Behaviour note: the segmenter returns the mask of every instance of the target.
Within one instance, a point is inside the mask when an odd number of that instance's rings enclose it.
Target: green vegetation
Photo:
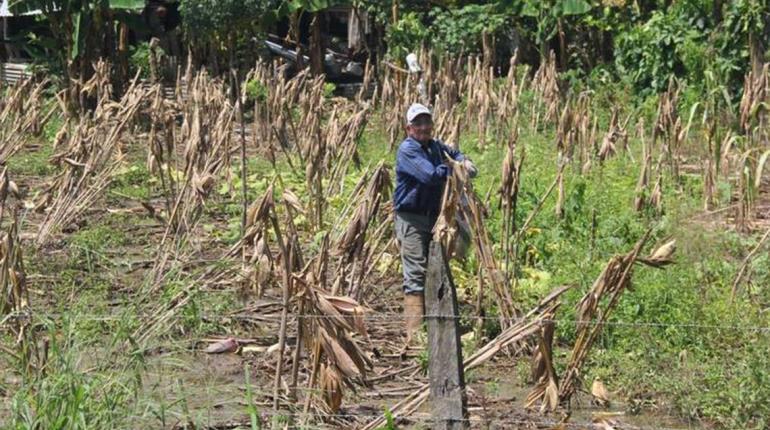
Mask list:
[[[129,62],[130,68],[130,73],[133,77],[138,71],[140,77],[143,79],[149,79],[151,75],[151,52],[149,44],[150,43],[144,42],[130,48],[130,54]],[[162,48],[156,48],[161,52],[162,52]]]
[[[745,73],[751,68],[757,70],[767,58],[770,6],[766,0],[713,1],[691,0],[673,2],[658,0],[636,1],[619,0],[596,2],[582,0],[514,1],[489,0],[437,2],[352,0],[260,0],[238,1],[184,0],[179,3],[183,41],[197,64],[205,65],[218,74],[228,73],[225,65],[247,71],[264,53],[264,48],[257,42],[281,22],[301,22],[332,6],[352,6],[368,11],[373,21],[374,36],[366,48],[372,54],[403,63],[406,54],[427,46],[437,53],[483,54],[491,66],[505,70],[510,56],[516,52],[520,63],[537,65],[554,53],[561,72],[580,79],[601,75],[629,86],[635,95],[645,97],[665,90],[671,77],[688,81],[693,89],[706,89],[715,83],[734,103],[738,101]],[[14,11],[43,10],[40,23],[18,43],[41,65],[73,75],[73,79],[83,72],[90,76],[90,65],[97,58],[115,59],[117,47],[109,23],[124,24],[143,34],[148,32],[147,25],[137,15],[144,2],[135,0],[66,2],[59,8],[58,3],[45,0],[24,0],[12,3]],[[146,40],[129,50],[129,60],[133,68],[146,73],[149,57]],[[308,39],[298,26],[293,26],[293,38]],[[307,53],[312,58],[324,51],[312,46]],[[116,79],[129,80],[133,75],[116,75]],[[60,9],[68,19],[62,19],[57,14]],[[50,37],[49,32],[70,37]]]
[[[368,10],[383,44],[369,49],[395,64],[425,46],[434,61],[473,54],[500,74],[474,97],[490,88],[508,95],[505,74],[514,51],[520,64],[513,71],[517,83],[526,83],[515,102],[516,116],[492,111],[483,131],[476,120],[480,114],[469,90],[447,112],[449,120],[458,117],[458,145],[475,163],[481,173],[472,183],[484,206],[483,223],[490,235],[492,251],[501,262],[506,238],[505,213],[500,207],[501,164],[516,128],[516,160],[523,159],[514,225],[520,228],[541,203],[564,162],[563,194],[557,205],[556,190],[519,236],[510,291],[518,310],[528,310],[556,287],[572,285],[556,315],[554,353],[557,375],[565,368],[577,331],[577,306],[611,257],[627,252],[648,229],[652,232],[646,251],[672,239],[677,241],[676,263],[661,270],[640,266],[625,290],[583,368],[583,389],[599,378],[613,394],[613,405],[629,414],[659,414],[689,424],[719,429],[764,429],[770,427],[770,255],[761,247],[735,281],[750,250],[761,245],[762,213],[767,207],[767,101],[766,88],[744,107],[747,72],[758,73],[767,58],[767,0],[588,2],[582,0],[394,2],[357,1],[352,4]],[[3,429],[84,429],[188,426],[200,428],[239,416],[252,429],[288,424],[292,418],[282,397],[280,410],[262,416],[270,407],[283,273],[302,287],[328,238],[334,266],[317,269],[331,290],[334,271],[346,270],[336,242],[363,199],[350,194],[385,159],[392,179],[396,142],[402,136],[402,106],[415,96],[398,94],[367,107],[362,134],[347,136],[362,105],[335,98],[335,83],[316,83],[315,92],[302,88],[290,102],[297,105],[266,106],[283,90],[276,78],[266,83],[255,77],[243,84],[248,103],[267,107],[248,121],[246,173],[240,167],[239,135],[226,115],[229,83],[221,75],[199,89],[199,100],[218,100],[195,111],[197,124],[179,99],[129,122],[118,149],[125,162],[111,177],[100,199],[53,233],[55,239],[40,245],[32,239],[51,208],[32,209],[45,198],[50,183],[64,173],[94,167],[71,158],[67,142],[55,142],[62,127],[76,128],[93,120],[83,91],[84,109],[53,116],[40,133],[21,132],[26,139],[5,163],[10,179],[24,192],[3,208],[2,232],[8,231],[14,215],[19,218],[31,309],[29,315],[1,309],[10,326],[22,320],[44,352],[33,358],[40,368],[32,372],[23,343],[4,325],[0,331],[0,395],[9,401],[0,408]],[[252,48],[277,19],[296,23],[342,1],[180,1],[186,43],[198,63],[253,68],[257,50]],[[52,30],[71,36],[56,42],[35,40],[61,50],[62,55],[48,58],[69,71],[50,91],[47,102],[52,106],[57,84],[66,88],[96,59],[109,54],[93,48],[102,45],[98,31],[112,21],[109,9],[129,9],[136,2],[64,2],[62,11],[49,2],[28,2],[42,9]],[[488,284],[482,304],[483,324],[476,313],[480,267],[484,265],[472,252],[465,261],[451,261],[461,309],[464,356],[502,331],[498,317],[502,312]],[[399,267],[396,245],[388,246],[388,230],[382,238],[383,255],[363,287],[378,290],[370,305],[386,316],[397,310]],[[274,205],[247,243],[241,243],[244,181],[247,188],[245,203],[255,206],[270,188]],[[481,368],[466,376],[471,384],[484,383],[493,396],[512,386],[527,387],[528,362],[509,363],[516,373],[485,382]],[[650,170],[660,178],[660,204],[634,207],[646,152],[653,151]],[[199,353],[205,343],[238,337],[238,353],[210,356]],[[270,220],[281,224],[295,268],[282,272],[278,235]],[[606,131],[628,119],[611,155],[598,157]],[[172,148],[156,148],[165,160],[149,168],[147,139],[151,122],[158,141]],[[149,69],[147,43],[134,47],[126,64],[144,73]],[[565,152],[565,132],[597,131],[585,146]],[[531,78],[539,65],[552,64],[560,80],[534,84]],[[299,337],[290,332],[281,385],[292,383],[288,371]],[[574,123],[559,129],[569,107],[589,119],[583,131]],[[429,357],[426,349],[403,362],[426,372]],[[356,151],[335,177],[329,174],[349,147]],[[659,123],[667,99],[677,124]],[[368,229],[388,228],[384,207]],[[302,385],[311,352],[301,350]],[[272,276],[255,286],[263,262]],[[227,145],[216,147],[213,136],[229,136]],[[384,430],[397,427],[389,411]],[[290,330],[296,330],[298,318],[289,315]],[[754,216],[756,230],[743,221]],[[296,194],[297,208],[285,196]]]
[[[253,79],[246,82],[246,89],[245,87],[246,94],[250,101],[255,102],[263,102],[267,100],[269,93],[269,89],[259,81],[255,79]]]
[[[568,347],[574,340],[575,304],[611,256],[626,251],[648,227],[653,229],[654,243],[675,237],[679,245],[677,263],[663,271],[639,270],[632,291],[623,296],[618,309],[591,357],[586,380],[602,379],[638,410],[656,408],[693,420],[705,420],[725,428],[764,428],[770,415],[767,371],[770,348],[766,329],[770,320],[757,304],[770,302],[768,291],[760,287],[770,280],[767,255],[753,262],[753,279],[748,292],[732,304],[730,300],[731,283],[743,255],[757,240],[699,222],[701,176],[685,175],[681,184],[666,183],[663,216],[634,213],[632,204],[642,145],[632,137],[630,151],[610,159],[586,175],[568,175],[564,218],[555,216],[553,198],[547,200],[542,211],[527,232],[515,294],[519,306],[525,310],[558,285],[577,284],[558,314],[558,348]],[[105,274],[124,267],[111,254],[130,245],[132,238],[119,227],[138,223],[137,219],[119,217],[82,228],[71,236],[69,258],[64,262],[39,261],[31,254],[31,270],[45,272],[59,265],[61,275],[54,297],[59,318],[39,322],[61,334],[51,340],[49,374],[27,381],[14,396],[10,411],[12,427],[81,428],[126,426],[139,404],[142,354],[132,355],[128,373],[86,370],[99,363],[82,363],[82,359],[97,352],[99,338],[114,346],[126,341],[137,320],[130,312],[116,314],[105,305],[108,301],[132,301],[130,296],[114,291],[116,279]],[[554,130],[539,131],[524,127],[517,151],[526,152],[517,224],[521,225],[555,177]],[[500,145],[477,146],[476,132],[463,133],[460,146],[477,164],[481,173],[474,185],[479,195],[491,194],[488,228],[494,238],[504,233],[494,191],[499,187],[499,163],[505,155]],[[170,335],[190,337],[227,330],[229,325],[206,315],[220,315],[233,307],[238,299],[229,292],[194,295],[185,308],[180,323]],[[150,199],[149,175],[139,164],[119,172],[111,189],[139,200]],[[375,122],[365,133],[359,149],[363,166],[394,157]],[[464,263],[452,263],[460,297],[473,296],[478,263],[473,255]],[[250,160],[249,187],[253,200],[265,191],[271,174],[264,174],[264,160]],[[239,213],[237,202],[211,208],[212,215],[224,209],[232,221],[228,242],[237,237]],[[302,174],[282,174],[283,185],[306,199]],[[159,300],[170,301],[186,284],[169,278]],[[46,171],[28,170],[37,152],[18,154],[20,170],[43,175]],[[327,218],[333,221],[346,202],[331,198]],[[240,189],[238,169],[232,175],[235,181],[219,193],[226,200],[232,190]],[[358,181],[362,170],[351,169],[343,182],[350,188]],[[163,410],[145,410],[145,419],[168,420]],[[262,428],[258,413],[249,405],[252,428]],[[93,314],[113,315],[114,321],[88,321]],[[426,353],[417,359],[423,369],[428,365]],[[497,328],[487,325],[486,336],[493,337]],[[563,366],[565,354],[557,354],[557,366]],[[295,225],[305,230],[305,222],[298,218]],[[487,316],[496,314],[493,302]]]

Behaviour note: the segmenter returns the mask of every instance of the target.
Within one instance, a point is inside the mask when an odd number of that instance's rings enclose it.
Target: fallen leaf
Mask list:
[[[238,347],[238,342],[233,338],[228,338],[223,340],[216,342],[210,345],[206,348],[204,352],[210,354],[217,354],[222,353],[233,352],[237,351]]]
[[[266,353],[268,354],[272,354],[280,350],[280,343],[276,343],[267,348]]]
[[[558,406],[559,399],[558,392],[558,387],[553,379],[550,379],[545,389],[544,401],[541,407],[541,413],[547,410],[551,411],[555,411]]]
[[[650,258],[654,260],[667,260],[671,258],[676,249],[676,240],[671,240],[657,249]]]
[[[261,353],[266,352],[270,349],[268,347],[256,345],[246,345],[241,349],[241,353]]]
[[[608,407],[610,402],[609,397],[609,392],[601,381],[597,379],[595,379],[592,384],[591,393],[597,405],[604,407]]]

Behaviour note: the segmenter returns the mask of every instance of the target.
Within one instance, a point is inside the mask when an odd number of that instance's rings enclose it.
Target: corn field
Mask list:
[[[288,79],[279,64],[258,63],[235,84],[187,64],[170,92],[160,83],[135,80],[119,95],[110,86],[111,65],[102,61],[77,93],[93,108],[74,114],[48,81],[28,80],[2,90],[0,105],[0,317],[2,374],[0,420],[15,428],[403,428],[430,425],[425,352],[403,348],[399,246],[393,227],[394,150],[404,135],[404,113],[411,103],[422,100],[433,108],[436,137],[470,155],[482,169],[474,180],[461,162],[452,164],[432,238],[451,252],[460,301],[465,372],[474,371],[468,386],[471,428],[682,428],[686,425],[728,425],[700,410],[687,415],[662,400],[650,400],[620,383],[624,371],[608,372],[607,356],[616,336],[638,337],[655,315],[630,310],[647,284],[677,277],[683,268],[674,250],[684,245],[683,259],[702,259],[697,241],[673,227],[687,223],[746,237],[768,230],[768,67],[746,76],[740,110],[734,122],[698,103],[682,110],[683,83],[671,80],[648,117],[621,102],[607,107],[593,91],[575,91],[561,78],[553,55],[535,71],[511,58],[509,71],[499,74],[479,57],[449,57],[423,50],[423,94],[414,75],[383,65],[368,64],[360,93],[349,99],[327,94],[324,79],[303,71]],[[746,309],[766,308],[764,237],[739,253],[726,296]],[[86,398],[78,406],[54,384],[81,384]],[[768,345],[766,330],[735,340]],[[549,230],[574,234],[555,247]],[[455,251],[464,231],[470,234],[468,251]],[[769,422],[749,413],[745,428]],[[702,282],[718,275],[703,268]],[[633,227],[620,226],[620,212]],[[514,395],[499,386],[519,386]]]

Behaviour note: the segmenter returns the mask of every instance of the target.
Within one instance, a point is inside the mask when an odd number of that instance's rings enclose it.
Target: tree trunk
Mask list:
[[[611,32],[602,30],[601,33],[601,48],[602,58],[605,63],[612,63],[614,60],[613,37]]]
[[[13,47],[8,41],[9,34],[8,33],[8,17],[2,17],[2,30],[3,44],[6,55],[6,59],[9,60],[17,55],[12,55]]]
[[[749,35],[749,48],[751,69],[755,78],[761,74],[765,62],[764,53],[764,48],[761,36],[763,35],[752,32]]]
[[[128,68],[128,25],[124,23],[119,23],[118,48],[118,53],[117,57],[118,65],[118,79],[121,87],[120,92],[122,95],[123,91],[123,87],[129,78],[130,80]]]
[[[311,66],[311,73],[316,76],[323,74],[323,49],[321,37],[321,23],[322,17],[320,13],[315,12],[312,19],[311,24],[310,50],[309,54]]]
[[[398,4],[398,0],[393,0],[392,9],[392,23],[396,23],[398,20],[398,9],[399,5]]]
[[[303,56],[303,52],[301,42],[301,29],[300,25],[301,17],[301,10],[293,14],[291,18],[290,33],[294,32],[293,33],[294,42],[296,46],[296,64],[297,72],[301,71],[305,66]]]
[[[567,54],[566,39],[565,34],[563,28],[562,19],[560,18],[557,22],[557,28],[559,43],[559,67],[561,71],[566,70],[567,66]]]
[[[722,21],[722,8],[723,0],[713,0],[712,5],[712,17],[715,26],[719,25]]]
[[[219,75],[220,70],[218,57],[219,58],[218,50],[215,48],[213,43],[210,41],[206,43],[207,49],[209,52],[209,65],[212,69],[214,75]]]

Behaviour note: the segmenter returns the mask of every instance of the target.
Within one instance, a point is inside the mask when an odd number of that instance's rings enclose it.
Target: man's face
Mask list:
[[[432,138],[433,123],[431,115],[426,114],[420,114],[407,126],[407,132],[410,137],[422,143],[429,142]]]

